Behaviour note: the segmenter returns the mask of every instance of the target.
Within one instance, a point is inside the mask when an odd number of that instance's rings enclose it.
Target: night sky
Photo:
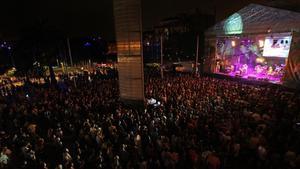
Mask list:
[[[41,20],[45,21],[49,27],[55,28],[61,30],[70,36],[75,37],[73,36],[99,35],[109,40],[114,40],[114,29],[112,4],[112,0],[29,0],[9,0],[1,2],[0,9],[0,38],[15,38],[23,28],[27,28],[34,25]],[[250,3],[271,4],[275,4],[281,6],[294,6],[300,4],[300,0],[276,0],[276,2],[273,0],[208,0],[203,2],[202,0],[142,0],[143,18],[143,26],[145,29],[149,29],[163,18],[174,16],[179,13],[190,12],[194,11],[197,8],[204,13],[213,14],[216,10],[216,17],[218,21],[225,18],[232,13]]]

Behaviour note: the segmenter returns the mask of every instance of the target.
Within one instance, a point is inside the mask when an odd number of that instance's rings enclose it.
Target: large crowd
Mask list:
[[[122,105],[119,98],[118,81],[114,78],[105,78],[96,75],[79,76],[74,80],[66,79],[56,85],[26,83],[23,87],[14,88],[7,95],[0,98],[0,168],[27,169],[170,169],[260,169],[293,169],[300,168],[300,95],[278,86],[267,86],[251,85],[236,81],[206,77],[194,77],[189,75],[175,76],[166,76],[163,80],[157,77],[145,77],[145,94],[147,99],[154,99],[161,104],[145,104],[145,111]]]

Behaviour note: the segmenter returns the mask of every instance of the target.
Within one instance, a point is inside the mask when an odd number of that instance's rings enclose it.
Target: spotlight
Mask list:
[[[235,47],[236,46],[236,42],[234,40],[232,41],[231,42],[232,47]]]
[[[264,41],[263,40],[259,40],[259,46],[260,48],[264,47]]]
[[[261,57],[257,57],[259,58],[256,58],[256,63],[264,63],[265,62],[265,58]]]

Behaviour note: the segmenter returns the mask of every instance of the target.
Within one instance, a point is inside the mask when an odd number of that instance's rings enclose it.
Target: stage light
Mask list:
[[[86,47],[88,47],[92,45],[90,42],[87,42],[83,45]]]
[[[256,63],[264,63],[265,62],[265,58],[263,57],[259,57],[257,58],[256,59]]]
[[[232,41],[231,42],[232,47],[235,47],[236,46],[236,42],[234,40]]]
[[[260,48],[264,47],[264,40],[259,40],[259,46]]]

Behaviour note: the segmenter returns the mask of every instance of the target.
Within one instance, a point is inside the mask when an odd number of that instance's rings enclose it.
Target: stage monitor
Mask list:
[[[279,57],[286,58],[288,57],[291,44],[292,36],[279,36],[275,37],[276,36],[272,37],[266,37],[264,44],[263,56],[266,57]]]

